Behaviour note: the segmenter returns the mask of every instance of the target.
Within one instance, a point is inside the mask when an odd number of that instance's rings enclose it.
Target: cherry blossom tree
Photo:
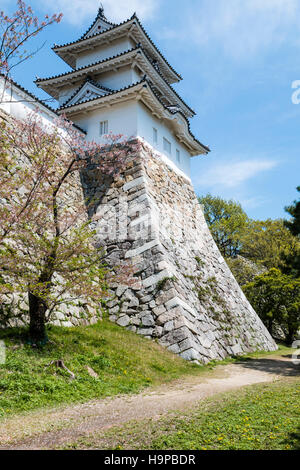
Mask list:
[[[22,0],[17,0],[17,9],[15,13],[10,16],[1,11],[0,12],[0,29],[1,33],[0,46],[0,73],[7,77],[8,77],[11,70],[18,65],[31,57],[40,49],[40,47],[34,51],[29,51],[25,49],[27,43],[45,28],[54,23],[59,23],[62,18],[62,14],[46,15],[42,21],[35,15],[31,7],[26,5]]]
[[[128,142],[122,135],[110,136],[106,144],[85,141],[85,136],[64,119],[60,118],[52,125],[45,126],[37,113],[33,113],[26,121],[1,122],[0,133],[0,294],[20,292],[28,292],[31,340],[36,343],[45,340],[46,334],[45,326],[47,314],[60,299],[70,293],[77,298],[83,298],[92,305],[100,301],[106,289],[107,279],[111,274],[105,263],[105,254],[101,249],[95,250],[95,234],[86,215],[88,206],[94,202],[85,200],[79,182],[79,173],[92,167],[100,179],[105,175],[116,177],[126,164],[128,156],[137,151],[139,144],[135,142]],[[130,266],[115,268],[115,281],[134,283]]]

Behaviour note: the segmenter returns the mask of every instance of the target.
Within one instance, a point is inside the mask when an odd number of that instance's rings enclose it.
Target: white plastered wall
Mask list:
[[[177,169],[190,179],[190,155],[187,150],[176,138],[172,131],[171,127],[167,126],[166,122],[153,117],[151,112],[142,104],[136,101],[131,100],[105,109],[100,109],[72,117],[73,121],[87,132],[87,139],[102,142],[106,141],[100,135],[100,121],[108,121],[108,132],[114,134],[123,134],[126,138],[139,136],[153,147],[164,159],[172,168]],[[171,153],[169,154],[164,150],[163,141],[164,136],[171,144]],[[158,140],[156,145],[153,140],[153,128],[157,129]],[[180,150],[180,163],[176,158],[176,149]]]
[[[52,123],[55,118],[57,118],[57,115],[46,108],[32,97],[16,87],[4,81],[4,79],[0,77],[0,108],[10,115],[16,118],[21,120],[26,118],[29,114],[38,109],[44,123],[47,124]]]
[[[105,139],[100,137],[100,121],[108,121],[108,132],[114,134],[122,134],[127,138],[137,136],[137,104],[134,100],[129,102],[123,103],[104,109],[90,111],[86,114],[81,114],[71,117],[73,121],[87,132],[87,139],[99,142],[105,142]]]
[[[125,37],[114,41],[109,45],[106,44],[95,47],[89,52],[88,51],[84,51],[78,54],[76,62],[76,68],[84,67],[93,63],[99,62],[127,51],[135,47],[135,43],[128,37]]]
[[[116,71],[111,71],[100,74],[94,76],[94,81],[99,84],[109,88],[115,91],[116,90],[122,89],[138,82],[141,78],[137,71],[129,66],[120,68]],[[80,81],[77,85],[67,84],[61,87],[59,95],[59,104],[62,105],[72,96],[80,86]],[[81,84],[84,82],[82,80]]]
[[[153,116],[142,103],[138,103],[138,135],[141,137],[151,145],[159,152],[167,157],[178,168],[187,176],[190,178],[190,155],[186,148],[179,142],[172,131],[171,126],[164,121]],[[171,153],[165,153],[163,141],[165,137],[171,144]],[[153,128],[157,129],[157,143],[154,142],[153,135]],[[176,150],[179,150],[180,154],[180,162],[177,161]]]

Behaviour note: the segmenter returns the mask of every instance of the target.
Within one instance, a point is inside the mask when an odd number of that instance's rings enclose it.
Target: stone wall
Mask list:
[[[220,360],[230,355],[237,355],[258,350],[276,350],[276,345],[266,329],[241,290],[220,253],[210,233],[201,208],[190,182],[176,173],[164,163],[143,143],[141,151],[131,157],[126,170],[115,180],[107,180],[100,185],[92,170],[83,176],[83,186],[88,195],[95,199],[92,217],[97,230],[98,244],[106,248],[110,265],[128,262],[134,266],[136,282],[133,288],[119,285],[112,286],[111,295],[107,303],[110,320],[145,337],[158,339],[159,343],[185,359],[204,363],[214,360]]]
[[[75,298],[70,301],[70,294],[68,297],[68,301],[63,301],[52,310],[47,316],[49,318],[48,322],[54,325],[68,327],[93,324],[102,319],[102,313],[100,307],[97,309],[92,308],[81,300]],[[24,327],[29,325],[29,313],[28,298],[26,293],[22,294],[9,294],[1,296],[0,309],[0,328],[19,327]]]
[[[276,350],[276,345],[245,297],[221,255],[210,233],[191,183],[166,165],[149,147],[142,143],[140,150],[131,156],[124,171],[115,179],[104,177],[93,167],[88,168],[74,184],[75,194],[83,189],[85,198],[93,199],[93,206],[89,208],[89,216],[97,232],[97,247],[106,249],[108,263],[112,269],[123,264],[131,264],[135,281],[131,286],[116,284],[111,286],[110,295],[106,300],[110,320],[150,339],[155,338],[166,348],[188,360],[206,362],[257,350]],[[97,322],[101,314],[101,309],[89,309],[84,302],[75,301],[61,304],[52,312],[51,322],[57,325],[70,326]],[[28,324],[28,307],[25,296],[11,295],[1,300],[0,311],[0,327]]]
[[[59,301],[51,310],[47,315],[49,322],[57,326],[63,326],[68,327],[91,324],[95,323],[102,318],[102,312],[100,307],[96,306],[92,308],[82,299],[75,298],[72,294],[66,293],[60,297]],[[27,293],[9,293],[0,297],[0,328],[15,327],[22,327],[29,325],[29,314],[28,297]],[[80,175],[75,173],[71,177],[73,178],[72,189],[68,194],[65,194],[65,198],[72,201],[77,200],[84,202],[83,196],[83,192]],[[8,114],[4,111],[0,109],[0,121],[3,120],[11,126],[14,122],[13,117]],[[84,217],[86,221],[86,214]]]

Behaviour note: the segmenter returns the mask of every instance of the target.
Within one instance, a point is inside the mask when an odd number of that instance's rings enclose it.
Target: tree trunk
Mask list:
[[[44,301],[39,297],[29,292],[28,295],[29,303],[29,307],[30,325],[29,330],[30,340],[35,344],[40,344],[45,342],[47,338],[46,337],[46,332],[45,319],[47,307]]]
[[[286,336],[286,341],[288,345],[292,345],[293,342],[295,338],[297,331],[293,326],[288,325],[288,332]]]
[[[271,336],[273,337],[273,318],[272,318],[268,320],[268,324],[267,328]]]

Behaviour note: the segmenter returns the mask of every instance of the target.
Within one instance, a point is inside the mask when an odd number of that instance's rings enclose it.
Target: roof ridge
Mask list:
[[[136,14],[133,15],[137,21],[142,30],[152,45],[158,52],[159,54],[178,77],[182,79],[182,76],[178,73],[175,70],[171,65],[166,59],[156,45],[152,40],[143,26]]]
[[[133,15],[132,17],[127,19],[122,22],[116,24],[112,24],[114,25],[113,27],[103,31],[98,32],[91,36],[87,38],[83,37],[88,33],[88,31],[77,40],[67,43],[59,45],[55,44],[53,45],[51,49],[53,50],[58,49],[75,44],[80,42],[83,40],[87,40],[103,34],[111,30],[112,29],[116,28],[125,24],[133,19]]]
[[[86,32],[81,36],[79,40],[83,39],[92,29],[96,23],[99,18],[102,19],[108,24],[112,26],[115,26],[115,23],[108,21],[104,14],[104,9],[102,5],[101,7],[99,7],[97,15],[94,20],[93,22]]]
[[[34,82],[40,82],[54,79],[69,75],[70,74],[75,73],[94,66],[99,65],[113,59],[118,58],[130,52],[132,52],[138,49],[138,47],[134,47],[136,48],[129,49],[121,53],[114,56],[111,56],[103,60],[98,61],[78,68],[64,73],[63,74],[55,75],[51,77],[47,78],[39,78]]]
[[[113,91],[112,89],[106,86],[102,85],[101,85],[95,81],[90,77],[89,76],[86,78],[86,82],[88,82],[95,86],[96,87],[100,89],[100,88],[102,89],[110,92]]]
[[[117,28],[131,21],[136,20],[139,26],[146,37],[162,59],[178,78],[182,80],[182,77],[171,65],[164,56],[160,50],[155,44],[150,37],[143,26],[135,12],[130,18],[118,24],[116,24],[111,28],[97,33],[87,38],[81,37],[79,40],[68,43],[61,45],[56,45],[52,46],[52,50],[56,51],[64,47],[70,46],[77,43],[80,43],[81,41],[88,40],[109,32],[116,28]]]
[[[98,85],[96,82],[89,77],[86,77],[86,79],[84,83],[80,86],[74,92],[67,100],[64,104],[64,107],[80,92],[87,83],[89,83],[98,88],[109,92],[109,93],[113,92],[113,90],[107,87]]]
[[[66,76],[95,66],[126,55],[135,51],[141,50],[150,64],[163,80],[170,89],[185,106],[195,115],[195,111],[188,105],[185,102],[171,85],[165,78],[161,72],[154,66],[149,56],[143,47],[139,42],[136,47],[127,50],[121,53],[93,63],[65,73],[44,79],[38,79],[35,83],[41,83],[45,81]]]
[[[117,90],[113,90],[109,93],[108,94],[101,97],[97,97],[90,100],[87,100],[79,104],[83,104],[85,103],[94,101],[105,96],[106,97],[134,87],[145,82],[147,82],[147,80],[144,76],[140,81],[137,81],[137,82],[125,87],[123,87]],[[78,105],[77,104],[74,104],[66,106],[65,105],[59,108],[58,111],[74,106]],[[81,88],[85,85],[83,85],[76,91],[78,92],[80,88]]]
[[[162,102],[160,98],[155,91],[150,83],[146,80],[151,90],[158,100],[171,114],[176,115],[174,114],[179,114],[182,116],[183,116],[187,123],[190,134],[194,139],[197,142],[204,148],[208,151],[206,152],[210,152],[210,151],[209,147],[208,147],[203,144],[197,139],[196,138],[192,132],[190,127],[190,123],[186,116],[180,110],[175,112],[171,112],[166,105]]]
[[[185,102],[176,91],[173,87],[164,77],[160,70],[156,68],[144,48],[143,48],[141,44],[139,47],[143,52],[150,63],[153,67],[156,72],[157,72],[167,85],[174,93],[185,105],[193,114],[196,114],[194,110],[188,105]]]

